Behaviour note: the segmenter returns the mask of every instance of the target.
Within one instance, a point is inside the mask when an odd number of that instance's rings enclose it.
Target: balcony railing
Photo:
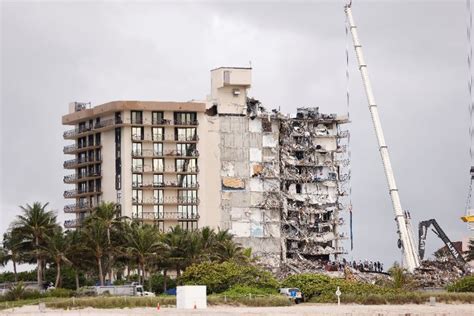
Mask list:
[[[93,125],[88,124],[84,126],[79,128],[75,128],[64,132],[63,135],[64,139],[74,138],[79,135],[111,126],[125,124],[150,125],[185,126],[198,126],[199,124],[198,120],[188,121],[174,120],[174,121],[162,119],[154,120],[150,121],[145,119],[146,120],[133,120],[129,119],[125,120],[119,119],[108,119],[92,124]]]
[[[64,223],[64,227],[67,228],[77,228],[81,226],[83,222],[83,220],[73,219],[69,220],[66,220]]]
[[[157,119],[152,119],[152,125],[171,125],[171,120],[163,119],[164,118],[159,118]]]
[[[84,202],[80,203],[77,203],[71,204],[64,206],[64,212],[67,213],[73,213],[90,209],[91,208],[89,202]]]
[[[133,213],[132,216],[133,219],[144,220],[198,220],[200,216],[198,215],[200,214],[188,214],[177,212],[142,212],[140,213]]]
[[[64,168],[69,168],[74,167],[77,165],[83,164],[86,163],[97,163],[101,162],[101,158],[99,157],[81,157],[83,158],[72,159],[68,160],[63,163]]]
[[[178,205],[176,204],[183,205],[198,205],[200,201],[199,198],[182,197],[170,196],[169,197],[159,198],[149,198],[141,199],[134,197],[132,197],[132,204],[147,204],[152,205],[150,204],[157,205]]]
[[[191,189],[195,189],[199,188],[199,183],[188,184],[184,185],[180,185],[179,183],[175,182],[167,181],[169,182],[163,182],[143,183],[132,183],[132,187],[138,189],[150,189],[171,188],[176,188]]]
[[[190,125],[195,126],[199,125],[198,121],[196,120],[188,121],[174,120],[174,125]]]
[[[132,138],[133,141],[144,141],[165,142],[195,142],[199,140],[199,139],[198,135],[190,135],[192,136],[184,135],[172,135],[154,134],[150,135],[150,134],[141,135],[137,134],[132,134],[131,138]]]
[[[64,191],[63,196],[66,198],[74,198],[77,196],[84,194],[101,194],[101,192],[100,188],[89,188],[91,189],[81,190],[74,189],[72,190],[68,190]]]
[[[77,145],[75,144],[71,144],[73,145],[64,146],[63,150],[64,151],[62,152],[66,154],[74,151],[77,150]]]
[[[93,177],[99,177],[101,176],[101,172],[99,171],[92,171],[88,172],[80,174],[74,174],[66,175],[63,180],[64,183],[73,183],[81,179]]]
[[[196,149],[191,152],[183,152],[175,150],[161,151],[157,151],[149,149],[144,149],[146,150],[132,150],[131,154],[133,158],[134,157],[199,157],[199,153]]]
[[[158,167],[152,168],[154,167],[150,165],[147,165],[143,166],[132,166],[131,170],[135,173],[190,173],[190,174],[199,172],[199,168],[197,167],[178,168],[170,167],[165,168],[161,166],[162,167]]]

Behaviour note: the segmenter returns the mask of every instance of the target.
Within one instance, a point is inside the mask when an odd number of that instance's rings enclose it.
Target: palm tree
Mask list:
[[[87,246],[87,241],[86,236],[83,232],[83,230],[69,230],[65,232],[65,238],[67,242],[71,245],[66,252],[66,256],[69,260],[75,275],[76,290],[80,289],[79,274],[82,271],[87,271],[91,264],[94,264],[94,257],[90,255],[92,254]]]
[[[121,215],[120,209],[116,203],[110,202],[103,202],[98,206],[96,207],[91,215],[86,219],[86,223],[93,221],[99,221],[103,224],[106,229],[107,233],[107,239],[109,246],[112,243],[111,238],[111,232],[114,227],[118,227],[123,223],[123,219],[126,219],[127,217]]]
[[[71,254],[70,249],[74,246],[66,237],[63,232],[61,227],[57,227],[50,235],[45,238],[47,244],[41,247],[45,254],[49,259],[55,263],[56,269],[56,275],[55,286],[56,288],[60,286],[61,278],[61,267],[63,263],[71,265],[72,263],[67,256]]]
[[[94,258],[98,269],[98,273],[100,285],[104,285],[103,258],[104,254],[108,251],[108,245],[107,231],[104,223],[99,221],[88,221],[82,232],[85,238],[86,246],[91,254]]]
[[[31,243],[37,263],[37,283],[40,288],[43,286],[42,281],[42,274],[43,270],[42,261],[40,250],[40,246],[44,241],[45,237],[50,233],[58,226],[56,223],[56,217],[52,211],[46,211],[47,203],[43,205],[39,202],[34,202],[33,205],[20,206],[24,214],[17,216],[12,228],[24,240]]]
[[[240,263],[247,262],[248,256],[245,255],[244,250],[245,250],[240,244],[236,243],[231,240],[225,240],[221,242],[216,246],[216,253],[218,261],[222,262],[226,261],[233,260]]]
[[[92,221],[98,221],[102,223],[106,230],[107,236],[108,248],[107,259],[108,257],[107,267],[109,267],[105,270],[109,273],[110,279],[112,276],[113,254],[112,240],[111,236],[114,229],[119,228],[123,224],[123,220],[128,218],[121,215],[121,211],[119,205],[115,203],[111,202],[103,202],[96,207],[90,217],[86,218],[86,225]]]
[[[189,257],[188,247],[189,249],[189,239],[188,234],[190,233],[179,226],[175,226],[170,229],[163,237],[163,242],[166,246],[168,250],[168,260],[170,264],[176,271],[178,278],[181,274],[181,270],[186,267],[186,262],[189,262],[189,260],[185,260]]]
[[[18,282],[17,268],[17,264],[23,260],[22,251],[22,240],[18,233],[13,233],[13,231],[8,231],[10,232],[5,233],[3,237],[3,244],[1,258],[0,260],[2,265],[6,265],[10,261],[12,261],[15,280],[15,282]]]
[[[161,251],[164,247],[160,240],[159,232],[155,227],[148,225],[141,225],[137,223],[131,223],[127,228],[125,235],[126,243],[123,250],[131,257],[137,259],[138,266],[139,282],[141,285],[144,281],[146,271],[149,266],[146,262],[157,256],[157,253]]]

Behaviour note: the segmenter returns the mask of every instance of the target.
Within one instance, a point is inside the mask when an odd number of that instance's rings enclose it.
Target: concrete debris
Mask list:
[[[450,258],[451,259],[443,261],[437,260],[435,261],[431,260],[427,260],[423,261],[420,267],[415,270],[414,275],[414,281],[416,282],[416,286],[422,288],[443,288],[449,284],[454,282],[464,275],[464,272],[459,268],[454,260]]]
[[[294,259],[289,259],[282,265],[280,270],[277,274],[278,278],[282,279],[294,274],[309,273],[315,273],[329,276],[335,278],[343,278],[350,281],[356,281],[374,284],[384,281],[388,281],[390,278],[388,274],[383,272],[367,271],[360,271],[351,267],[350,262],[341,261],[337,262],[333,261],[332,262],[328,261],[318,260],[314,261],[306,259],[300,255],[296,255]]]

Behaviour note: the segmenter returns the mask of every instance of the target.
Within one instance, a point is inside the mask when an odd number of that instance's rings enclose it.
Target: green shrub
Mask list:
[[[253,295],[277,295],[278,291],[274,288],[265,288],[249,286],[240,285],[236,285],[221,293],[221,295],[232,296],[245,296],[250,294]]]
[[[399,290],[361,282],[351,282],[343,279],[331,278],[327,276],[319,274],[300,274],[290,276],[282,281],[282,287],[296,287],[300,289],[305,297],[305,299],[309,299],[315,302],[319,302],[323,303],[328,302],[334,302],[336,299],[335,292],[338,286],[342,292],[341,299],[344,302],[346,294],[353,298],[359,296],[363,296],[367,300],[378,300],[378,297],[374,297],[368,298],[369,295],[383,295],[400,292]]]
[[[183,284],[190,285],[206,285],[208,293],[221,293],[236,285],[262,288],[277,289],[279,285],[278,281],[273,276],[270,272],[266,271],[259,267],[251,265],[244,265],[233,262],[225,262],[221,263],[213,262],[207,262],[190,266],[184,272],[180,279]]]
[[[240,305],[256,307],[273,306],[287,306],[295,304],[286,297],[281,295],[250,296],[249,295],[231,296],[231,297],[221,294],[216,295],[212,295],[208,296],[207,300],[209,305],[221,305],[242,306]]]
[[[474,292],[474,275],[470,275],[472,276],[467,276],[460,279],[454,283],[448,286],[447,289],[450,292]]]
[[[48,297],[71,297],[74,295],[75,291],[68,289],[58,288],[57,288],[50,290],[46,291],[45,295]]]
[[[161,274],[155,274],[151,276],[151,280],[149,280],[144,283],[147,285],[147,290],[155,293],[159,293],[159,294],[163,293],[164,276]],[[172,279],[168,276],[166,277],[167,283],[167,289],[175,288],[176,286],[176,280]],[[151,281],[151,289],[152,290],[148,289],[148,285]]]

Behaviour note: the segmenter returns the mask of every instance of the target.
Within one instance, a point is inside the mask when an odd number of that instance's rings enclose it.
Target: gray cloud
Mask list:
[[[295,113],[297,106],[311,105],[320,106],[323,112],[345,112],[345,40],[342,1],[328,2],[266,3],[162,3],[140,2],[120,3],[2,2],[2,6],[1,165],[1,232],[18,211],[17,205],[38,201],[49,201],[52,208],[58,210],[62,221],[64,161],[61,119],[70,101],[91,101],[96,104],[118,99],[173,100],[203,99],[209,91],[209,70],[220,65],[246,65],[252,61],[254,82],[250,93],[269,107]],[[359,30],[400,189],[403,206],[411,211],[415,224],[424,219],[437,218],[453,240],[469,234],[459,218],[463,214],[468,182],[469,148],[466,80],[467,76],[465,26],[466,14],[463,1],[383,2],[354,1],[353,11]],[[390,202],[362,85],[351,48],[351,81],[352,184],[353,190],[355,250],[347,257],[381,259],[388,265],[401,257],[396,248],[396,233]],[[442,245],[433,235],[428,242],[429,252]]]

